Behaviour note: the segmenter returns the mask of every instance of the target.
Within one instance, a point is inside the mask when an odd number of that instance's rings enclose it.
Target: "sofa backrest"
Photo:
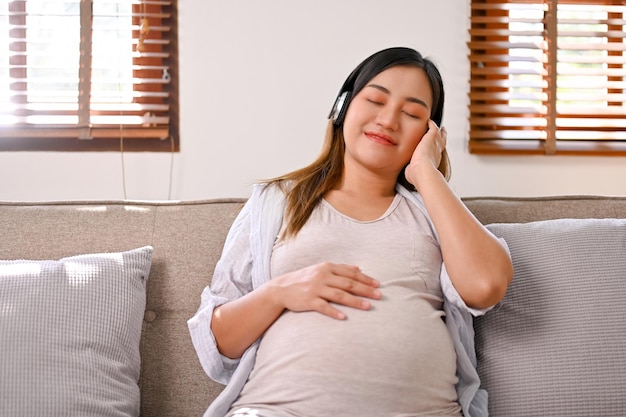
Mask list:
[[[142,369],[141,378],[141,416],[200,416],[223,387],[209,380],[202,370],[190,340],[186,322],[197,310],[201,291],[209,284],[228,229],[244,203],[245,199],[217,199],[204,201],[176,202],[86,201],[80,202],[22,203],[0,202],[0,259],[54,259],[82,253],[122,251],[147,245],[154,246],[151,274],[148,281],[147,302],[141,341]],[[613,217],[626,218],[626,197],[548,197],[540,198],[469,198],[464,201],[483,223],[508,222],[522,222],[563,217],[583,218],[590,217]]]
[[[626,197],[582,196],[571,195],[567,196],[525,197],[472,197],[463,199],[466,205],[483,224],[496,223],[524,223],[535,221],[563,218],[626,218]]]

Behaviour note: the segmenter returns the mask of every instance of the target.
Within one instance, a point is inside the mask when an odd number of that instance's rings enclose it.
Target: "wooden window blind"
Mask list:
[[[469,53],[471,69],[469,98],[470,128],[469,151],[478,154],[533,154],[626,155],[626,69],[625,38],[626,0],[471,0]]]
[[[0,59],[0,150],[106,151],[110,150],[145,151],[179,151],[177,40],[177,0],[12,0],[0,2]]]

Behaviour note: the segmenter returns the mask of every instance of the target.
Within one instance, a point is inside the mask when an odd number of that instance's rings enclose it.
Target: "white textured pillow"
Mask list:
[[[494,224],[487,226],[496,236],[504,238],[510,247],[515,273],[513,281],[502,302],[491,312],[476,320],[476,343],[479,373],[484,387],[488,391],[490,415],[494,417],[525,417],[626,416],[625,382],[626,375],[626,219],[559,219],[521,224]]]
[[[151,265],[152,247],[145,247],[124,252],[80,255],[57,260],[24,260],[0,261],[0,416],[138,416],[140,403],[138,381],[140,370],[139,344],[146,299],[145,288]]]

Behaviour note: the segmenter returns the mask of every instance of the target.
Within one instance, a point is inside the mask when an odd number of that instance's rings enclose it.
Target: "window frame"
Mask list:
[[[471,0],[469,39],[468,43],[470,66],[469,117],[469,138],[468,149],[471,154],[488,155],[563,155],[626,156],[626,115],[626,108],[623,102],[607,101],[605,114],[596,117],[593,113],[558,113],[557,102],[560,98],[557,89],[558,51],[557,12],[558,4],[608,6],[613,14],[606,19],[608,23],[607,34],[611,31],[621,31],[626,23],[626,2],[622,0],[601,0],[593,2],[574,0]],[[512,5],[542,4],[545,9],[542,25],[544,58],[541,90],[543,110],[527,111],[509,105],[512,88],[508,81],[509,62],[516,59],[510,56],[510,19],[507,10]],[[614,52],[607,46],[607,54],[614,57],[606,60],[607,70],[606,79],[619,88],[607,87],[608,98],[626,94],[626,45],[619,45]],[[589,135],[596,131],[599,137],[591,139],[566,139],[557,137],[580,133]],[[619,41],[625,43],[625,37],[616,35],[607,36],[607,43]],[[573,118],[594,120],[593,126],[583,127],[584,122],[578,122]],[[623,76],[607,75],[618,70],[625,72]],[[568,127],[562,121],[569,121],[576,126]]]
[[[79,69],[79,99],[77,115],[79,123],[72,125],[54,125],[36,126],[23,123],[15,125],[0,125],[0,151],[57,151],[70,152],[79,151],[180,152],[179,128],[177,0],[132,0],[132,53],[133,99],[131,107],[135,113],[126,113],[126,109],[101,111],[90,107],[91,53],[87,60],[83,52]],[[9,27],[13,41],[17,35],[25,38],[25,33],[15,35],[16,31],[26,31],[25,14],[27,0],[10,0],[9,5]],[[26,69],[25,42],[13,42],[11,46],[10,79],[26,79]],[[86,46],[90,50],[92,15],[92,0],[80,0],[81,16],[81,52]],[[138,111],[147,116],[142,124],[116,124],[96,125],[90,122],[92,116],[137,114]],[[162,73],[167,81],[155,81],[154,68],[166,68]],[[24,93],[11,98],[24,104],[26,99]],[[142,32],[141,27],[145,21],[149,29]],[[26,89],[23,84],[10,89]],[[149,114],[151,108],[160,109]],[[141,42],[143,52],[138,51]],[[149,93],[159,89],[155,95]]]

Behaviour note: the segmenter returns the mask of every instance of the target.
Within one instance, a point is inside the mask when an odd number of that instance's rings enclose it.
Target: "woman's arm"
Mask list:
[[[263,334],[282,312],[283,308],[271,302],[271,297],[268,293],[269,286],[263,285],[257,289],[237,299],[215,308],[212,315],[211,327],[218,349],[222,355],[232,359],[239,358],[249,346]]]
[[[330,303],[334,303],[366,310],[370,308],[370,302],[362,298],[380,299],[379,282],[362,273],[357,267],[341,264],[321,263],[274,278],[253,291],[235,300],[217,307],[213,313],[211,326],[219,351],[226,357],[238,359],[250,345],[260,337],[285,310],[298,311],[316,311],[339,320],[345,319],[345,314]]]
[[[429,124],[430,129],[419,144],[405,173],[406,177],[416,188],[422,197],[439,237],[443,259],[450,277],[458,292],[469,307],[481,309],[492,306],[502,299],[513,276],[513,269],[509,254],[496,238],[478,221],[451,189],[443,176],[437,169],[446,140],[446,129],[439,130],[431,120]]]

